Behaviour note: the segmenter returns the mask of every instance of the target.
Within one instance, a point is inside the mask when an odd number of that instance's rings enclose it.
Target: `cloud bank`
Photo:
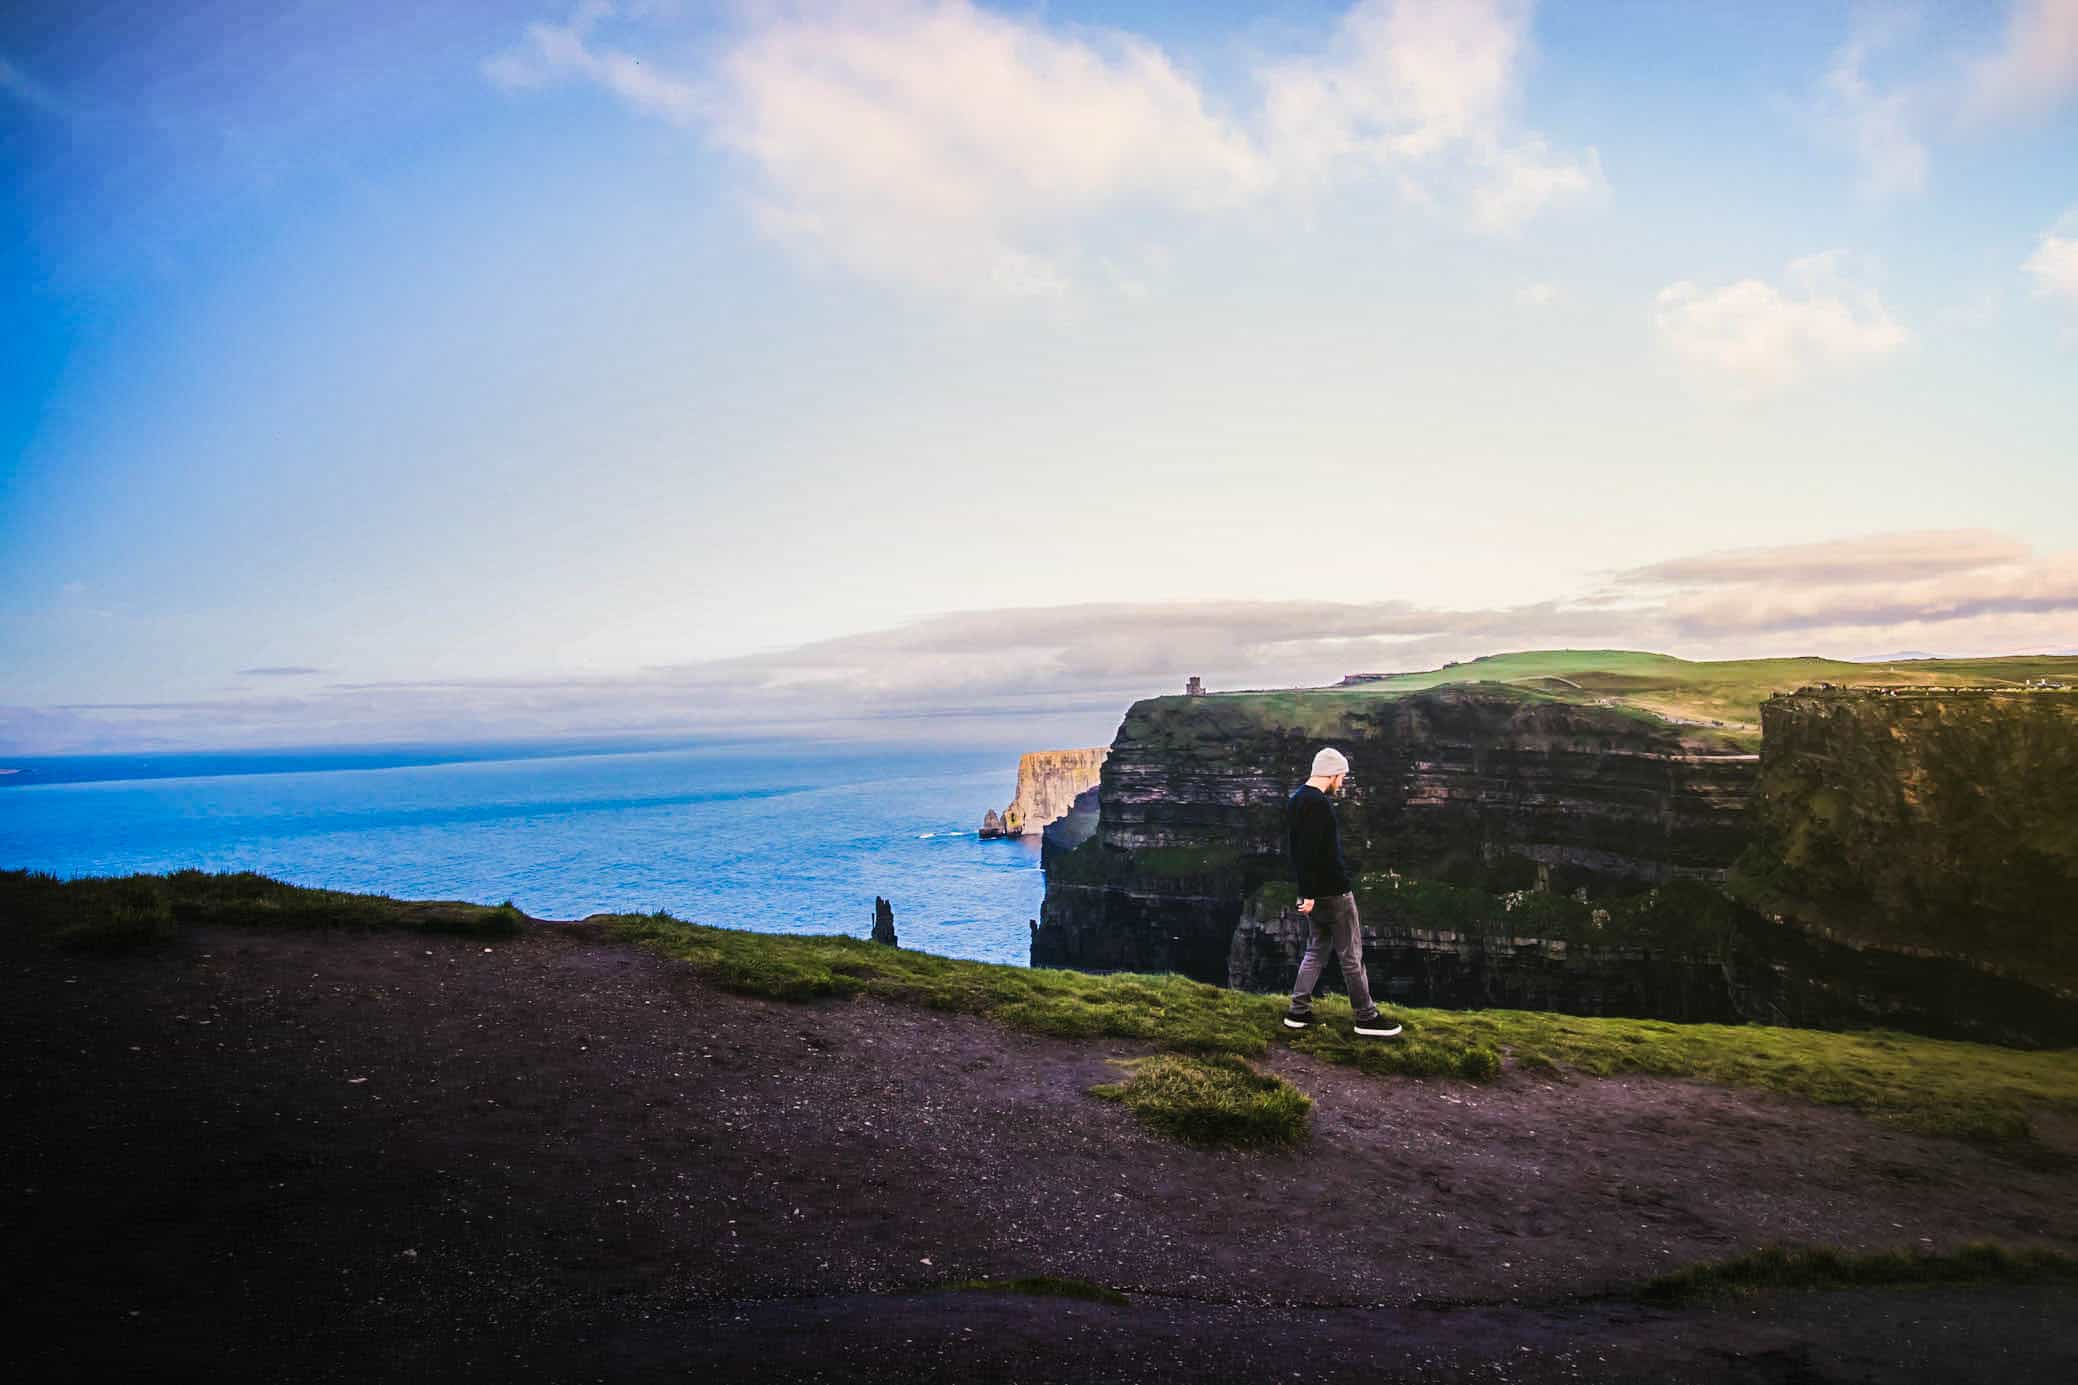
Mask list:
[[[1480,654],[1529,647],[1639,647],[1699,658],[1805,654],[1851,657],[1911,646],[1956,655],[2067,649],[2078,642],[2078,553],[2039,554],[2007,535],[1967,530],[1900,533],[1684,556],[1611,574],[1596,590],[1493,609],[1441,609],[1400,602],[1273,601],[1121,602],[958,612],[775,652],[598,677],[329,683],[305,693],[178,702],[0,708],[0,749],[16,754],[176,746],[217,748],[414,739],[481,739],[588,734],[789,731],[840,723],[855,734],[941,734],[961,719],[1014,717],[1025,723],[1077,710],[1089,725],[1110,724],[1133,698],[1176,691],[1192,673],[1218,688],[1322,685],[1349,673],[1418,669]]]

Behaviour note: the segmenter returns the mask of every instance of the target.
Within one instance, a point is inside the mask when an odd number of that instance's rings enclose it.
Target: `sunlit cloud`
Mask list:
[[[1818,88],[1817,113],[1822,127],[1854,154],[1862,167],[1861,190],[1873,198],[1884,199],[1922,191],[1927,179],[1929,156],[1918,129],[1925,100],[1923,89],[1907,87],[1880,88],[1865,72],[1872,53],[1891,36],[1879,31],[1860,33],[1837,51]]]
[[[2035,290],[2040,295],[2078,306],[2078,207],[2063,216],[2052,228],[2041,235],[2032,253],[2020,268],[2035,280]]]
[[[1911,342],[1911,333],[1893,318],[1873,288],[1845,272],[1843,255],[1832,251],[1791,262],[1781,287],[1753,277],[1710,290],[1686,280],[1664,287],[1654,301],[1654,323],[1664,350],[1694,375],[1729,383],[1737,393],[1758,393],[1786,387],[1815,372],[1861,364],[1893,354]]]
[[[1592,199],[1606,187],[1597,152],[1560,150],[1513,115],[1529,47],[1530,6],[1501,0],[1360,0],[1319,49],[1265,60],[1232,110],[1156,42],[1124,30],[1091,28],[996,12],[961,0],[892,0],[873,6],[831,3],[753,10],[706,70],[672,73],[604,36],[615,8],[587,3],[565,23],[532,23],[517,44],[483,63],[486,79],[511,91],[578,79],[605,87],[635,110],[699,130],[742,162],[746,207],[762,232],[811,260],[830,260],[862,275],[984,298],[1058,300],[1082,283],[1109,284],[1126,297],[1145,296],[1147,280],[1113,272],[1117,258],[1091,243],[1146,236],[1148,218],[1204,218],[1277,196],[1324,197],[1341,185],[1381,180],[1415,206],[1442,211],[1475,232],[1510,235],[1551,205]]]
[[[1977,120],[2004,120],[2040,114],[2064,102],[2078,87],[2078,0],[2018,0],[2010,12],[2003,39],[1996,49],[1968,63],[1964,116]]]

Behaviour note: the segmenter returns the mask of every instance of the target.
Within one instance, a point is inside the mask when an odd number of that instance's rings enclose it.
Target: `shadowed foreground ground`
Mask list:
[[[1153,1137],[1123,1107],[1085,1095],[1146,1045],[1053,1039],[867,998],[797,1006],[721,994],[674,962],[568,925],[497,940],[193,927],[162,949],[113,958],[60,953],[0,928],[0,1021],[6,1037],[5,1292],[22,1323],[8,1353],[45,1379],[110,1367],[238,1380],[1111,1379],[2060,1380],[2078,1378],[2078,1290],[2048,1285],[1785,1294],[1677,1311],[1598,1297],[1678,1267],[1784,1241],[1872,1250],[1977,1240],[2078,1251],[2078,1130],[2051,1113],[2026,1145],[1984,1146],[1913,1134],[1782,1097],[1670,1080],[1556,1080],[1508,1074],[1489,1085],[1374,1077],[1277,1048],[1265,1063],[1316,1098],[1313,1139],[1297,1153],[1199,1152]],[[944,1290],[950,1282],[1044,1274],[1086,1279],[1125,1292],[1127,1305]]]

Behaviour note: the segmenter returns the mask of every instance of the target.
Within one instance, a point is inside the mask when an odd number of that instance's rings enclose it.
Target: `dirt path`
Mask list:
[[[1315,1139],[1299,1154],[1198,1153],[1152,1137],[1122,1108],[1084,1095],[1140,1046],[1049,1040],[867,999],[797,1007],[715,993],[679,965],[561,926],[495,945],[397,935],[335,937],[198,929],[160,955],[103,960],[49,953],[0,928],[0,1016],[8,1046],[4,1209],[10,1301],[43,1329],[39,1359],[57,1377],[103,1362],[206,1365],[220,1379],[542,1378],[619,1379],[756,1364],[773,1378],[987,1378],[992,1360],[1031,1379],[1378,1378],[1388,1366],[1420,1377],[1862,1379],[1949,1359],[1960,1379],[2078,1377],[2077,1295],[2052,1290],[1830,1295],[1684,1314],[1557,1302],[1782,1239],[1870,1249],[1990,1238],[2078,1251],[2078,1136],[2065,1126],[2024,1156],[1893,1132],[1844,1113],[1694,1083],[1504,1080],[1489,1086],[1369,1078],[1278,1049],[1268,1063],[1317,1098]],[[1132,1295],[1131,1307],[932,1291],[950,1281],[1041,1274],[1095,1279]]]

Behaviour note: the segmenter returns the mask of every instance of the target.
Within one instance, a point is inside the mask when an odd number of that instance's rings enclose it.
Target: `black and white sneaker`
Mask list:
[[[1283,1018],[1283,1023],[1286,1027],[1294,1029],[1306,1029],[1316,1022],[1315,1016],[1309,1012],[1302,1012],[1294,1010],[1288,1010]]]
[[[1382,1038],[1398,1037],[1403,1032],[1401,1024],[1381,1013],[1366,1019],[1361,1017],[1354,1022],[1354,1033],[1359,1036]]]

